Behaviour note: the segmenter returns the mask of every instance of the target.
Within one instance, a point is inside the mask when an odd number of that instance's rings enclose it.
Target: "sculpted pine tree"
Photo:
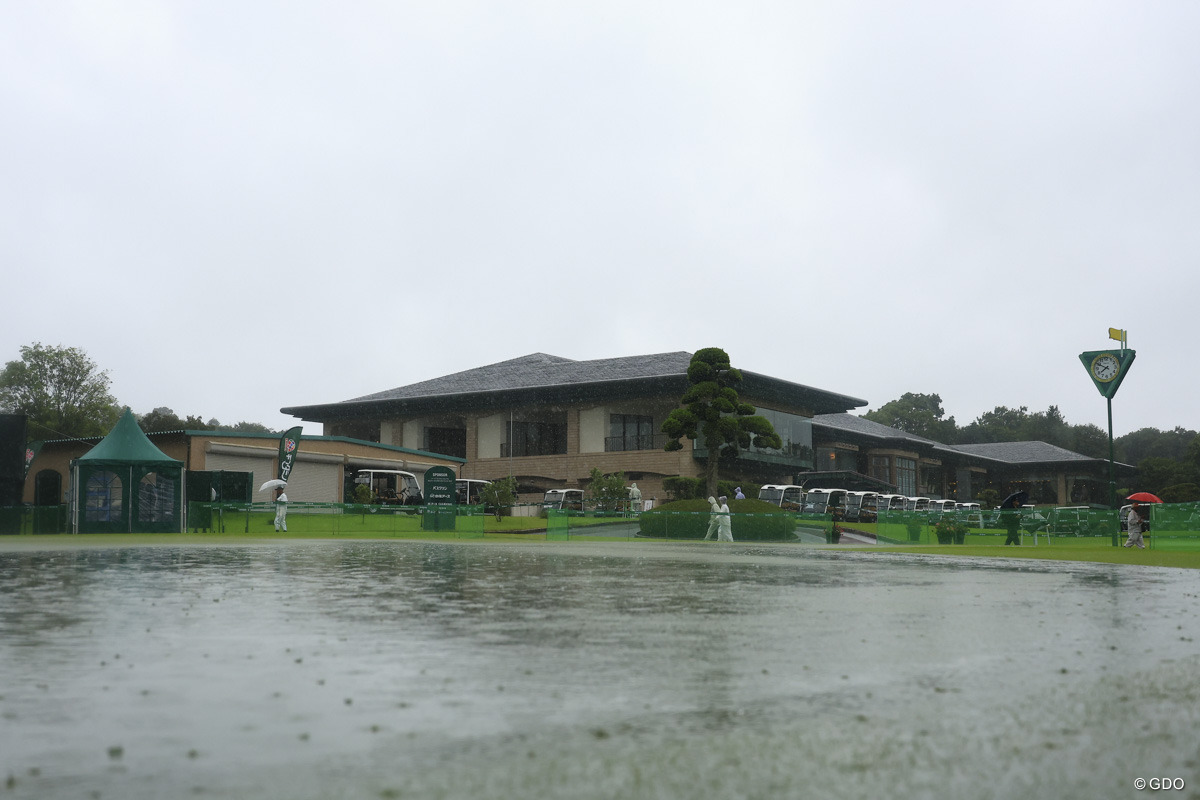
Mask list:
[[[708,495],[716,495],[720,460],[734,458],[739,451],[750,447],[781,448],[782,440],[767,419],[756,415],[755,407],[740,401],[738,391],[743,379],[740,371],[731,367],[729,356],[721,348],[706,348],[694,353],[688,368],[690,387],[681,399],[682,407],[671,411],[660,430],[670,438],[664,448],[667,452],[683,449],[681,438],[696,439],[700,436],[708,450],[704,484]]]

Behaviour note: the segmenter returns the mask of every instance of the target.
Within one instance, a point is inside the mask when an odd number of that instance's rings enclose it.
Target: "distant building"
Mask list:
[[[833,414],[814,417],[817,462],[834,475],[810,475],[807,480],[836,484],[839,478],[851,488],[871,489],[887,484],[894,493],[966,501],[976,498],[981,490],[992,488],[1004,496],[1021,488],[1030,492],[1031,502],[1061,505],[1107,504],[1108,500],[1108,460],[1085,456],[1041,441],[962,445],[947,445],[849,414]],[[1127,477],[1135,471],[1131,465],[1115,464],[1117,477]]]
[[[662,479],[673,476],[701,477],[706,452],[702,442],[678,452],[666,452],[660,426],[690,385],[686,375],[691,353],[679,352],[620,358],[579,361],[538,353],[338,403],[284,408],[282,412],[325,424],[325,432],[464,457],[463,477],[489,479],[515,475],[523,495],[538,495],[548,489],[582,487],[594,467],[605,473],[623,471],[629,481],[637,481],[644,497],[664,497]],[[816,414],[840,412],[866,404],[864,400],[745,371],[740,396],[771,421],[785,442],[780,450],[749,450],[721,473],[725,478],[761,483],[814,468],[812,417]]]
[[[678,352],[584,361],[537,353],[341,402],[283,408],[281,412],[324,425],[325,434],[462,458],[461,477],[488,479],[514,475],[526,501],[549,489],[584,487],[593,467],[606,474],[619,471],[638,484],[645,498],[664,498],[663,479],[674,476],[701,477],[707,453],[702,442],[685,443],[683,451],[666,452],[660,427],[689,385],[686,373],[692,353]],[[1033,441],[1012,449],[998,445],[952,446],[917,437],[845,412],[867,405],[865,400],[743,370],[741,397],[771,421],[784,440],[782,449],[744,451],[735,462],[721,468],[721,478],[753,484],[796,483],[866,489],[969,500],[987,486],[1031,488],[1040,502],[1103,502],[1107,495],[1107,463]]]
[[[292,502],[344,502],[344,488],[359,469],[389,469],[413,472],[419,476],[431,466],[463,467],[463,459],[349,438],[302,435],[287,492]],[[186,471],[215,471],[252,472],[257,483],[275,478],[280,434],[190,430],[148,433],[147,438],[166,455],[182,462]],[[23,501],[36,505],[58,505],[68,502],[71,463],[87,453],[101,441],[102,436],[82,439],[52,440],[44,442],[25,479]],[[264,493],[253,498],[266,501],[270,498]]]

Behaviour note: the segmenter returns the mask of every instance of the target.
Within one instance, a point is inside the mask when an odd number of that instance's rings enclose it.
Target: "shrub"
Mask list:
[[[703,538],[706,534],[712,509],[707,501],[694,499],[671,502],[640,515],[639,526],[642,535],[659,538]],[[733,515],[731,522],[732,534],[735,541],[771,541],[792,540],[795,527],[795,518],[769,503],[755,499],[729,501],[730,511]]]
[[[702,479],[680,476],[674,476],[663,479],[664,490],[670,495],[672,501],[682,501],[696,499],[702,500],[703,483]]]
[[[968,526],[949,515],[945,515],[934,525],[934,531],[939,544],[962,544],[968,531]]]

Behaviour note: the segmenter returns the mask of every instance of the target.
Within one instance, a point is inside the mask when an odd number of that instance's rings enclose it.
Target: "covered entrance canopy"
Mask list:
[[[823,471],[802,472],[795,475],[796,482],[806,488],[840,488],[852,491],[872,491],[882,493],[890,493],[896,491],[897,487],[885,481],[857,472],[845,470]]]
[[[72,484],[73,530],[78,533],[119,532],[182,532],[182,484],[183,462],[170,458],[151,442],[138,425],[131,411],[127,407],[118,422],[105,438],[84,455],[72,462]]]

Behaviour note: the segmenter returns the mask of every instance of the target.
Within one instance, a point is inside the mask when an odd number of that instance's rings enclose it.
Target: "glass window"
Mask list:
[[[92,522],[106,522],[122,519],[122,482],[115,473],[108,471],[93,473],[86,483],[85,520]]]
[[[877,479],[891,484],[890,458],[886,456],[871,456],[870,461],[870,477]]]
[[[896,482],[898,486],[898,490],[900,494],[911,496],[916,495],[916,480],[917,476],[916,461],[912,459],[902,458],[895,458],[896,470]]]
[[[758,408],[756,414],[765,418],[769,421],[782,440],[782,447],[778,450],[755,447],[751,447],[748,454],[751,458],[756,454],[771,456],[783,456],[789,464],[810,469],[814,468],[814,457],[811,418],[770,409]]]
[[[645,415],[619,414],[610,414],[610,431],[605,443],[605,450],[611,452],[622,451],[655,449],[653,417]]]
[[[424,437],[423,448],[428,452],[454,456],[461,458],[466,458],[466,430],[461,428],[427,427],[424,430]]]
[[[521,421],[509,424],[509,440],[501,454],[506,456],[511,455],[516,457],[546,455],[561,455],[566,453],[566,425],[554,423]]]
[[[137,513],[139,522],[155,523],[174,520],[175,510],[175,493],[173,480],[152,472],[145,475],[139,483]]]

